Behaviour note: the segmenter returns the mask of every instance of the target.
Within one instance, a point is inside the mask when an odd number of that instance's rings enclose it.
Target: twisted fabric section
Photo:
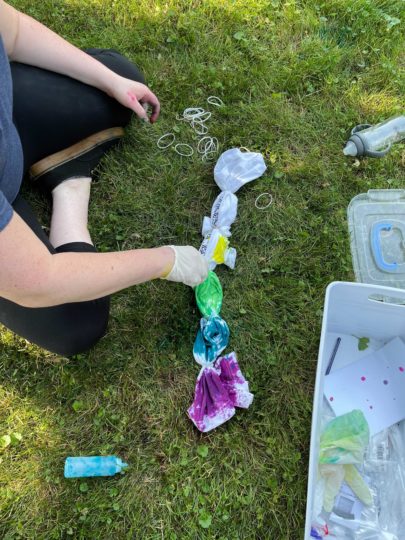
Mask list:
[[[215,228],[205,236],[199,250],[208,262],[210,270],[214,270],[218,264],[224,264],[234,270],[237,253],[235,249],[229,246],[229,241],[227,237],[221,234],[219,229]]]
[[[204,367],[211,365],[227,346],[229,339],[229,328],[226,322],[219,316],[214,315],[207,318],[202,318],[200,321],[200,328],[197,334],[193,349],[193,354],[197,363]]]
[[[209,271],[207,279],[195,288],[195,294],[197,305],[201,313],[204,317],[208,317],[212,315],[219,315],[222,305],[223,293],[221,284],[217,276],[213,271]]]
[[[229,238],[231,235],[231,226],[234,222],[236,218],[238,201],[237,197],[229,191],[222,191],[214,202],[211,212],[211,217],[205,216],[203,222],[202,229],[203,241],[200,247],[200,251],[208,261],[211,270],[214,270],[217,264],[225,264],[233,270],[235,266],[236,254],[236,249],[229,247]]]
[[[205,216],[203,220],[202,231],[202,235],[205,236],[211,232],[215,228],[219,229],[222,235],[226,237],[230,237],[231,233],[230,229],[233,223],[235,222],[237,214],[238,199],[234,194],[229,191],[222,191],[215,200],[213,204],[210,217]]]

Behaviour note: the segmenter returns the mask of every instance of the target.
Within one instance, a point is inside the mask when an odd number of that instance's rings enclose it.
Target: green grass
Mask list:
[[[13,4],[36,17],[79,46],[109,47],[120,50],[141,66],[163,106],[160,122],[151,128],[134,120],[123,145],[104,160],[99,181],[93,187],[90,224],[95,243],[103,250],[144,247],[170,243],[199,245],[201,218],[208,213],[218,191],[213,181],[212,166],[156,149],[156,139],[177,124],[175,116],[188,106],[206,106],[206,97],[216,93],[227,105],[214,113],[209,129],[220,141],[222,150],[239,145],[264,153],[269,167],[265,175],[239,192],[239,218],[233,229],[232,244],[239,251],[236,270],[218,269],[224,289],[223,315],[231,330],[231,344],[256,396],[252,407],[209,435],[198,434],[186,416],[198,370],[191,353],[199,318],[191,290],[183,286],[155,281],[114,295],[109,333],[90,353],[69,360],[52,355],[1,329],[0,434],[22,433],[22,441],[0,452],[0,538],[59,539],[297,539],[302,537],[306,497],[306,481],[312,400],[324,291],[329,281],[353,279],[345,210],[352,197],[371,188],[404,188],[404,147],[398,144],[384,160],[364,160],[359,165],[343,157],[341,150],[351,128],[358,123],[375,122],[404,110],[404,41],[404,3],[400,0],[145,1],[125,0],[14,0]],[[132,465],[125,476],[111,479],[64,481],[62,464],[67,455],[116,453]],[[266,212],[255,209],[254,200],[263,190],[272,192],[275,202]],[[35,195],[33,199],[47,219],[46,203]],[[184,127],[178,137],[192,143],[191,132]]]

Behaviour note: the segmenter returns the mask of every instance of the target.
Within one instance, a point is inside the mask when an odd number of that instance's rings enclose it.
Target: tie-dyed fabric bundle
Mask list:
[[[267,170],[262,154],[242,150],[238,148],[232,148],[221,155],[214,169],[215,181],[221,190],[212,207],[211,216],[204,217],[202,231],[203,241],[199,250],[209,263],[210,272],[206,280],[195,289],[196,302],[203,317],[200,321],[200,325],[193,349],[194,359],[202,366],[196,382],[194,401],[188,411],[189,416],[198,429],[203,432],[209,431],[229,420],[235,413],[235,407],[248,408],[252,402],[253,396],[249,391],[248,383],[241,372],[234,352],[224,356],[220,356],[227,346],[230,332],[227,324],[220,316],[223,297],[222,287],[218,278],[213,271],[218,264],[224,264],[232,269],[235,267],[236,250],[228,245],[232,225],[236,219],[238,200],[235,194],[242,186],[261,176]]]

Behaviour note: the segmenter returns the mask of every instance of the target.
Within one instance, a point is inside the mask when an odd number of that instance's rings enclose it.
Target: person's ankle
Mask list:
[[[89,177],[71,177],[63,181],[55,187],[52,191],[52,196],[54,196],[67,191],[74,190],[76,191],[81,190],[90,192],[90,186],[92,179]]]
[[[53,205],[50,232],[50,241],[55,248],[63,244],[73,242],[81,242],[92,243],[89,231],[87,227],[88,217],[88,208],[90,196],[91,184],[91,177],[77,177],[68,179],[57,186],[53,189],[52,194]]]

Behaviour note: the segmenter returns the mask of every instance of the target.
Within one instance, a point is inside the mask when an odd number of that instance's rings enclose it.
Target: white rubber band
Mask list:
[[[204,154],[217,151],[218,147],[218,139],[215,137],[205,136],[200,139],[197,145],[197,152],[201,154]]]
[[[199,118],[206,112],[203,108],[198,108],[192,107],[190,108],[186,108],[183,112],[183,118],[190,121],[194,119]]]
[[[239,147],[240,152],[241,151],[250,152],[250,150],[248,148],[244,147]]]
[[[175,145],[174,149],[179,155],[187,157],[191,157],[192,156],[194,152],[193,148],[189,145],[184,143],[179,143]],[[190,153],[185,153],[179,150],[180,147],[185,149],[189,149],[190,151]]]
[[[190,126],[194,131],[196,135],[203,136],[199,141],[197,145],[197,152],[202,155],[203,162],[212,160],[217,153],[219,146],[217,138],[208,136],[208,127],[206,123],[213,114],[201,107],[189,107],[183,110],[182,116],[176,115],[176,120],[188,122]],[[174,133],[168,132],[160,137],[157,142],[158,148],[165,149],[171,146],[175,141],[176,137]],[[181,156],[190,157],[194,154],[194,150],[192,146],[184,143],[179,143],[174,146],[174,150]],[[206,101],[212,105],[220,107],[224,104],[222,100],[216,96],[209,96]]]
[[[204,124],[202,120],[192,120],[190,123],[191,126],[194,130],[197,135],[204,135],[208,133],[208,127]]]
[[[255,207],[260,210],[263,210],[267,208],[271,205],[273,201],[273,197],[271,193],[265,192],[264,192],[257,197],[255,201]],[[261,198],[266,196],[269,198],[269,202],[267,204],[263,205],[259,205],[258,203]]]
[[[211,116],[211,111],[205,111],[203,108],[191,107],[190,108],[186,108],[183,112],[182,120],[190,123],[191,126],[197,134],[202,135],[208,133],[208,127],[204,124]]]
[[[210,162],[214,160],[217,155],[217,151],[211,151],[202,155],[202,161],[205,162]]]
[[[173,144],[175,140],[175,134],[171,132],[168,132],[160,137],[157,142],[157,144],[158,148],[162,149],[166,149],[167,148]],[[166,145],[162,144],[162,140],[163,142],[166,137],[168,137],[170,136],[173,138]]]
[[[207,111],[203,110],[203,114],[202,112],[198,117],[195,118],[202,122],[206,122],[212,115],[213,114],[209,111]]]
[[[219,97],[215,96],[210,96],[207,98],[207,102],[212,105],[219,107],[224,106],[224,102]]]

